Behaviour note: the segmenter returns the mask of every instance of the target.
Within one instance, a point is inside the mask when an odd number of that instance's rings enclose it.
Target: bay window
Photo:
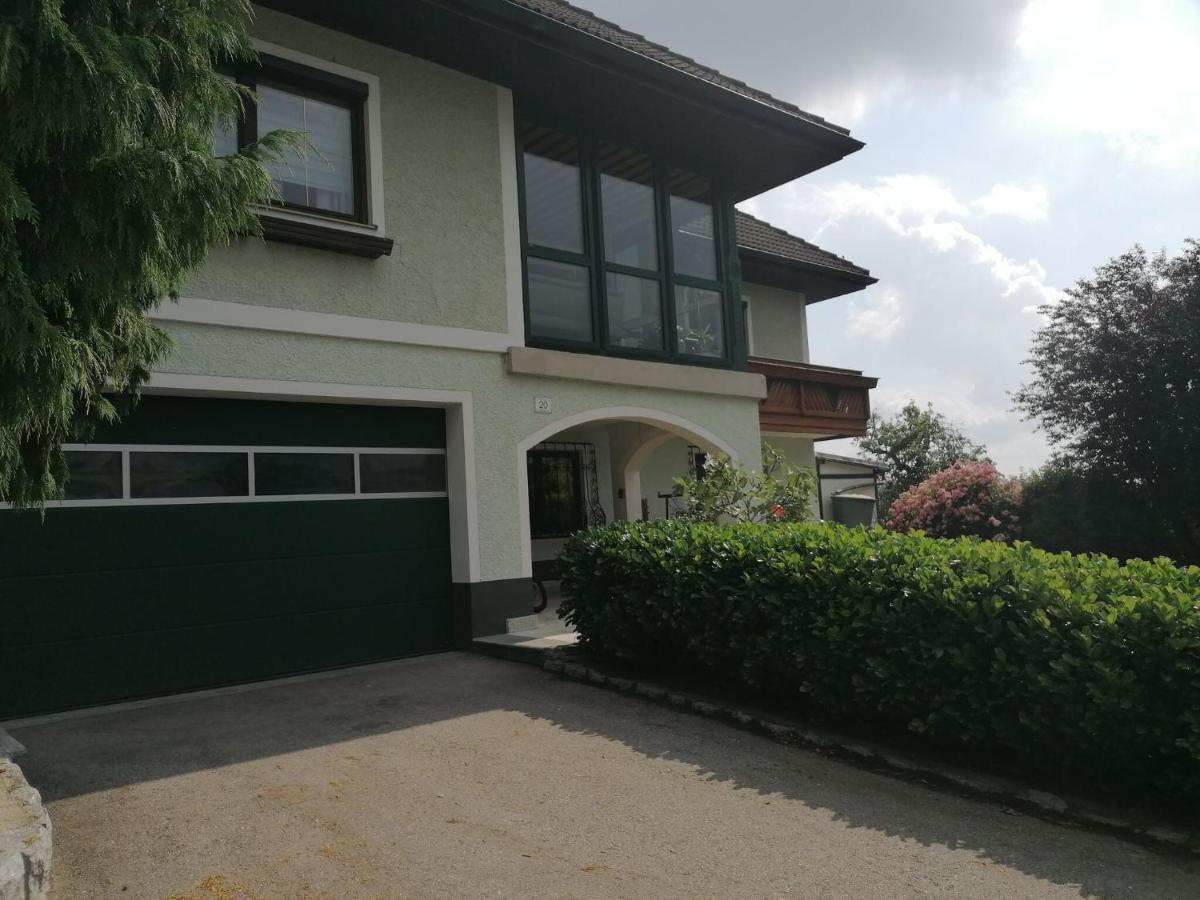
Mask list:
[[[720,237],[722,224],[714,187],[706,176],[667,167],[637,150],[605,142],[590,142],[542,126],[525,126],[520,136],[528,341],[533,346],[705,364],[726,364],[732,359],[728,335],[730,291]]]

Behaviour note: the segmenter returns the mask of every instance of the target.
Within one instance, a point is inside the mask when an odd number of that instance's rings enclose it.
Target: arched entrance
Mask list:
[[[663,492],[670,489],[673,477],[688,475],[689,458],[694,460],[695,452],[737,454],[729,443],[702,426],[665,411],[633,407],[612,407],[584,412],[557,420],[525,438],[518,446],[517,471],[521,505],[519,520],[523,574],[532,577],[535,558],[551,556],[569,531],[614,521],[657,517],[654,506]]]

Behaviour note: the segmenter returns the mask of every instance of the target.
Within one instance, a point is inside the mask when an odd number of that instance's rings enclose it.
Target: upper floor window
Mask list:
[[[267,165],[279,192],[281,207],[367,222],[364,107],[368,94],[367,84],[264,54],[258,67],[240,67],[229,76],[253,90],[257,101],[246,108],[235,135],[222,128],[214,129],[213,148],[220,156],[234,151],[237,146],[248,144],[274,130],[287,129],[304,133],[311,147],[304,154],[290,149],[282,160]]]
[[[641,152],[608,143],[589,143],[544,127],[528,126],[522,132],[522,153],[528,338],[533,344],[641,357],[720,362],[730,358],[728,342],[729,300],[718,236],[720,224],[713,187],[706,177],[665,167]]]

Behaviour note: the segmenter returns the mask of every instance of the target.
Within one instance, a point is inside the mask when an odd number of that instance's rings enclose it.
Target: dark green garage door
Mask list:
[[[67,454],[73,475],[68,501],[37,514],[0,511],[0,719],[444,650],[451,645],[449,531],[446,493],[444,415],[441,410],[147,397],[131,419]]]

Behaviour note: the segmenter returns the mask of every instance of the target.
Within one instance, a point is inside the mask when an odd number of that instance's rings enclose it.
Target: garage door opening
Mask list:
[[[72,478],[65,501],[48,505],[44,515],[0,509],[0,614],[7,625],[0,633],[0,719],[269,678],[446,650],[452,645],[449,512],[447,499],[445,413],[437,408],[365,406],[152,396],[122,423],[67,451]]]

